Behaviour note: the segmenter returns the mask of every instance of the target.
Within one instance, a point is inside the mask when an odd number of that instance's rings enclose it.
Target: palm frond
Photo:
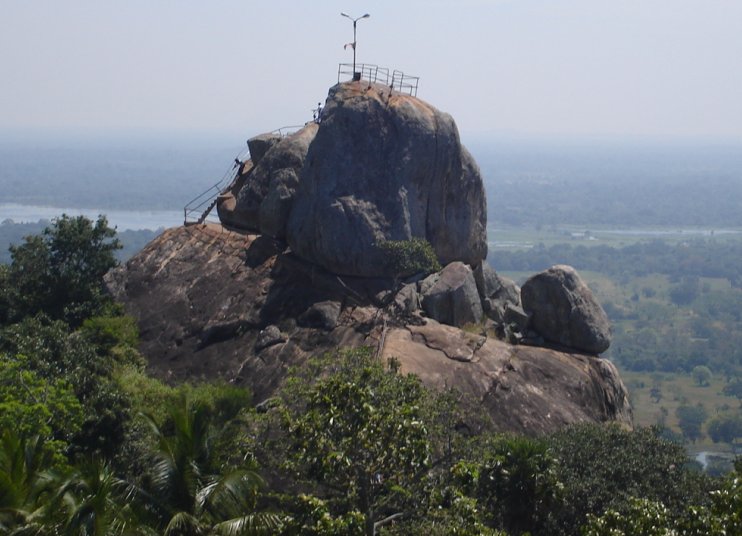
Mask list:
[[[186,512],[179,512],[173,516],[163,532],[163,536],[200,536],[206,534],[206,529],[204,528],[196,517]]]
[[[287,517],[271,513],[257,513],[229,520],[216,524],[211,530],[216,534],[222,536],[259,536],[276,534],[280,532],[288,519]]]
[[[262,478],[253,471],[241,469],[231,472],[215,480],[201,490],[197,496],[197,507],[199,511],[205,511],[214,519],[220,520],[232,518],[254,507],[255,498],[258,490],[263,484]]]

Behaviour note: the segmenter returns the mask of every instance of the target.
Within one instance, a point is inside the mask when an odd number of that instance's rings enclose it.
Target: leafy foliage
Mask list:
[[[340,495],[347,504],[346,512],[358,511],[364,516],[365,534],[373,534],[373,526],[392,514],[406,512],[411,506],[416,488],[433,463],[428,426],[425,411],[430,395],[417,377],[399,374],[393,369],[386,369],[373,359],[371,349],[363,348],[335,356],[330,374],[309,385],[292,382],[294,389],[285,412],[285,427],[292,442],[290,448],[290,467],[299,477],[319,483],[327,490]]]
[[[548,534],[574,534],[575,528],[583,524],[588,514],[598,515],[610,509],[622,512],[629,508],[632,496],[663,503],[674,513],[682,511],[689,504],[704,505],[707,501],[707,491],[711,489],[711,480],[687,467],[688,457],[683,446],[663,439],[658,428],[642,428],[632,431],[625,430],[617,425],[576,425],[547,438],[553,455],[558,459],[557,476],[564,487],[563,502],[556,513],[554,524],[548,530]]]
[[[387,265],[391,272],[398,277],[404,277],[422,273],[426,274],[439,271],[441,266],[431,245],[427,240],[418,237],[414,237],[408,240],[399,240],[401,241],[389,240],[383,241],[378,244],[379,249],[384,253]]]
[[[540,528],[548,526],[548,520],[554,511],[560,507],[562,487],[557,474],[557,461],[550,452],[548,444],[543,440],[520,437],[500,436],[486,442],[478,461],[460,462],[454,471],[462,483],[462,491],[475,498],[484,512],[490,526],[501,528],[509,534],[538,533]]]
[[[678,424],[684,436],[689,440],[694,442],[703,437],[702,427],[708,417],[708,413],[703,405],[700,403],[696,405],[681,405],[676,410],[676,415],[678,418]]]
[[[583,536],[673,536],[681,534],[688,536],[721,536],[742,534],[742,481],[739,474],[742,464],[738,462],[734,473],[727,478],[718,488],[710,493],[710,506],[690,505],[684,512],[676,513],[670,510],[661,502],[638,498],[632,498],[628,509],[624,513],[610,509],[600,516],[589,516],[588,522],[582,529]]]
[[[742,401],[742,378],[736,378],[725,386],[723,390],[724,394],[728,396],[733,396],[737,398]]]
[[[44,230],[43,234],[26,237],[24,244],[10,247],[12,261],[4,277],[8,290],[4,300],[4,322],[15,322],[25,317],[43,313],[51,318],[63,320],[76,327],[86,318],[103,312],[110,300],[103,291],[102,276],[117,264],[114,252],[121,247],[113,229],[109,228],[105,217],[100,216],[95,224],[83,216],[71,217],[63,215]]]
[[[742,438],[742,415],[737,414],[723,415],[716,417],[710,421],[707,428],[709,436],[715,443],[722,442],[731,443]]]
[[[636,499],[632,498],[629,502],[629,509],[623,514],[615,510],[609,510],[600,517],[590,515],[588,523],[582,530],[583,536],[673,536],[677,533],[669,527],[670,521],[670,514],[668,510],[663,504],[643,499]]]
[[[173,430],[168,434],[152,418],[148,419],[158,444],[148,486],[140,493],[140,497],[156,515],[164,534],[174,535],[185,534],[199,534],[213,531],[217,534],[241,534],[270,533],[279,529],[283,523],[282,516],[254,512],[259,488],[263,480],[248,466],[234,468],[221,472],[215,467],[212,446],[215,430],[211,427],[209,407],[200,403],[192,403],[183,395],[178,404],[171,406],[168,420]]]
[[[44,505],[49,487],[49,480],[44,472],[54,465],[53,449],[48,449],[40,435],[32,436],[26,439],[11,427],[3,426],[3,432],[0,438],[0,533],[4,534],[38,523],[43,516]]]
[[[70,473],[55,475],[54,492],[49,500],[47,517],[57,520],[64,534],[83,534],[93,536],[118,536],[135,533],[139,527],[137,518],[127,499],[128,484],[117,477],[107,463],[96,460],[87,460],[79,463]]]
[[[691,374],[693,378],[699,386],[709,386],[709,383],[713,375],[710,369],[705,366],[700,365],[692,368]]]
[[[30,360],[22,354],[10,355],[3,353],[0,357],[0,430],[15,430],[23,437],[38,436],[46,442],[46,448],[58,455],[65,453],[69,443],[81,430],[83,421],[83,408],[76,396],[71,385],[66,378],[43,377],[30,367]]]
[[[129,403],[112,377],[112,372],[115,362],[112,357],[86,340],[80,333],[70,332],[66,324],[60,321],[51,321],[41,317],[26,319],[1,331],[0,350],[10,355],[25,356],[25,365],[28,370],[48,382],[65,381],[70,387],[83,411],[84,417],[78,431],[70,440],[73,452],[91,453],[96,452],[112,455],[121,444],[125,431],[125,424],[131,417]]]

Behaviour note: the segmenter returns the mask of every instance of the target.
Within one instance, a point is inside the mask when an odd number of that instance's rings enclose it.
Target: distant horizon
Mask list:
[[[197,142],[217,146],[226,144],[243,146],[247,139],[288,125],[281,125],[272,129],[236,132],[226,129],[174,129],[128,128],[124,129],[108,128],[0,128],[0,144],[25,143],[77,143],[106,144],[118,142],[125,143],[155,143],[167,145],[177,142]],[[730,137],[692,136],[638,136],[633,136],[598,133],[591,135],[559,134],[542,134],[512,131],[492,131],[459,132],[462,142],[467,146],[476,146],[488,143],[507,144],[520,144],[542,146],[592,146],[663,147],[693,147],[742,148],[742,140]]]

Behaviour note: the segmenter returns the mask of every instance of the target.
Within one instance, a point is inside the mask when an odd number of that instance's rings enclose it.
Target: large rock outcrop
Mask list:
[[[521,298],[524,311],[530,315],[530,327],[548,341],[566,347],[589,353],[600,354],[609,348],[611,337],[610,323],[607,316],[589,288],[572,267],[564,265],[556,265],[528,279],[521,289]]]
[[[395,286],[391,280],[334,275],[292,254],[281,241],[262,236],[228,231],[217,225],[194,225],[167,230],[124,265],[107,276],[109,290],[139,322],[142,350],[149,360],[149,371],[171,381],[219,377],[250,388],[258,401],[272,395],[284,380],[289,366],[300,366],[308,358],[339,347],[365,345],[376,347],[380,356],[398,358],[403,371],[417,373],[428,386],[459,389],[477,407],[488,413],[498,430],[534,434],[554,431],[571,422],[616,420],[630,425],[631,414],[626,391],[611,362],[595,357],[530,346],[514,346],[491,337],[469,333],[422,316],[417,309],[418,291],[423,282]]]
[[[260,232],[274,238],[285,239],[286,224],[308,149],[318,130],[318,124],[311,122],[293,134],[283,137],[272,134],[258,136],[248,141],[252,157],[250,164],[241,171],[234,183],[240,185],[230,190],[231,197],[223,196],[219,200],[217,208],[221,221],[232,227]]]
[[[462,327],[468,324],[478,324],[482,322],[483,312],[480,298],[472,269],[467,265],[457,261],[449,264],[439,272],[432,274],[422,281],[420,287],[420,292],[422,299],[422,306],[427,316],[447,325]]]
[[[419,99],[392,91],[386,86],[349,83],[331,88],[323,113],[320,128],[310,148],[288,224],[287,240],[295,253],[336,273],[365,276],[395,275],[384,272],[384,253],[377,245],[384,240],[408,240],[414,236],[429,240],[442,265],[457,260],[475,266],[486,256],[486,200],[478,167],[467,151],[461,146],[457,129],[452,118]]]
[[[256,139],[259,160],[244,179],[230,212],[220,209],[223,222],[240,229],[254,230],[288,242],[295,254],[337,274],[373,277],[396,275],[386,261],[382,242],[424,238],[430,243],[442,265],[458,260],[475,267],[486,257],[486,199],[479,168],[461,143],[453,118],[421,100],[376,84],[351,82],[336,85],[330,90],[319,125],[311,123],[299,132],[277,142],[271,137]]]

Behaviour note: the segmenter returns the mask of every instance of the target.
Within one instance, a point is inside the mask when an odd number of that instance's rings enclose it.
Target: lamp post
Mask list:
[[[354,36],[352,44],[353,52],[353,79],[356,80],[356,32],[357,22],[362,19],[370,17],[370,14],[366,13],[360,17],[354,18],[350,16],[345,13],[341,12],[341,16],[343,16],[351,20],[353,24],[353,28]]]

